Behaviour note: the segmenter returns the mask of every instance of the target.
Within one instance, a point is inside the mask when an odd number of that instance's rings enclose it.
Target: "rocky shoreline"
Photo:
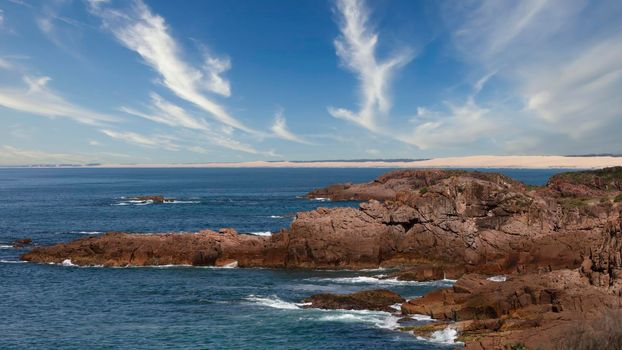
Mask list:
[[[458,331],[467,349],[501,349],[519,345],[525,348],[559,348],[581,322],[591,322],[610,312],[619,312],[622,302],[622,167],[599,170],[557,174],[543,187],[528,186],[501,174],[446,170],[401,170],[388,173],[370,183],[334,185],[311,192],[307,196],[344,200],[365,200],[358,208],[319,208],[313,211],[298,213],[290,227],[268,237],[239,234],[232,230],[140,235],[114,232],[47,247],[37,247],[21,256],[22,260],[43,263],[62,263],[67,260],[76,265],[130,266],[171,265],[349,269],[392,267],[400,270],[389,277],[405,280],[459,279],[453,287],[432,292],[421,298],[400,302],[402,315],[422,314],[431,316],[436,322],[423,326],[403,327],[402,330],[422,335],[450,326]],[[389,292],[372,291],[354,296],[310,296],[311,307],[346,308],[364,305],[386,310],[387,304],[378,300],[402,300]]]

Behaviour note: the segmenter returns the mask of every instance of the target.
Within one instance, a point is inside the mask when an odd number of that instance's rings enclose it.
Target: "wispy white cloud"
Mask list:
[[[127,48],[136,52],[161,76],[163,85],[169,89],[179,97],[195,105],[211,114],[215,119],[225,124],[240,130],[251,133],[258,133],[248,127],[227,112],[224,107],[206,95],[206,91],[226,96],[230,95],[229,83],[220,75],[231,67],[228,59],[220,59],[206,53],[206,57],[202,67],[198,68],[191,65],[183,59],[179,45],[172,36],[164,18],[151,12],[148,6],[139,0],[135,0],[129,8],[121,10],[109,7],[107,2],[95,1],[90,1],[90,12],[102,19],[104,27],[112,33]]]
[[[132,157],[128,155],[120,153],[108,152],[99,152],[91,154],[86,154],[80,153],[76,154],[49,152],[30,149],[20,148],[8,145],[0,145],[0,165],[23,165],[46,164],[84,164],[98,162],[111,162]]]
[[[482,137],[488,135],[499,126],[490,116],[490,110],[479,106],[471,96],[465,104],[457,106],[447,103],[448,111],[433,113],[433,119],[420,122],[411,133],[402,133],[398,134],[398,138],[402,141],[420,148],[420,149],[443,148],[449,148],[461,145],[473,143]],[[426,110],[426,116],[429,116],[432,112]]]
[[[119,131],[108,129],[102,129],[101,132],[105,135],[109,137],[140,146],[148,148],[159,148],[171,151],[180,151],[181,146],[173,142],[174,138],[167,135],[155,135],[149,136],[129,131]]]
[[[514,117],[515,137],[505,140],[510,150],[515,153],[521,148],[532,151],[554,149],[564,149],[568,152],[580,153],[603,148],[588,141],[596,136],[601,140],[614,139],[619,132],[622,103],[618,93],[622,90],[622,23],[618,19],[622,14],[622,3],[615,1],[589,2],[578,0],[558,1],[528,0],[517,2],[485,1],[450,9],[447,14],[447,21],[453,33],[453,41],[459,55],[475,69],[493,71],[504,82],[505,94],[522,100],[523,108],[514,106]],[[497,120],[503,119],[503,115],[495,107],[486,114]]]
[[[199,130],[210,130],[210,126],[204,119],[192,117],[193,116],[188,115],[184,109],[165,100],[162,97],[155,93],[150,93],[151,103],[151,109],[152,113],[147,113],[141,112],[129,107],[121,107],[120,110],[126,113],[137,116],[159,123],[174,127],[181,127]]]
[[[295,134],[288,129],[285,118],[283,114],[283,110],[281,108],[275,115],[274,122],[271,129],[275,136],[282,139],[294,142],[305,144],[312,144],[303,137]]]
[[[204,59],[203,68],[206,76],[204,82],[206,90],[228,97],[231,95],[231,89],[229,81],[222,77],[222,74],[229,70],[231,67],[231,60],[227,57],[221,58],[217,57],[210,53],[208,49],[203,46],[202,48]]]
[[[490,72],[479,79],[472,85],[472,91],[463,104],[455,104],[446,100],[444,104],[447,108],[441,111],[433,110],[423,107],[417,107],[417,116],[409,121],[417,126],[409,133],[399,132],[395,133],[398,139],[421,149],[434,149],[451,148],[468,144],[472,144],[487,136],[493,135],[494,131],[503,127],[504,119],[502,115],[491,115],[490,109],[480,106],[476,101],[476,97],[482,90],[487,82],[494,76],[495,72]]]
[[[101,125],[105,123],[118,121],[117,117],[112,116],[93,111],[81,106],[71,103],[48,87],[51,77],[40,77],[24,76],[23,79],[25,86],[21,88],[7,87],[0,87],[0,106],[37,115],[48,117],[60,117],[69,118],[84,124],[95,125]]]
[[[0,57],[0,69],[10,69],[12,66],[10,62]]]
[[[0,148],[0,164],[5,165],[21,165],[59,163],[83,163],[88,161],[88,158],[82,155],[46,152],[19,148],[7,145],[2,145]]]
[[[360,82],[360,108],[356,112],[343,108],[328,107],[329,112],[332,116],[350,121],[372,131],[378,131],[383,128],[378,124],[378,117],[386,114],[392,108],[389,93],[390,81],[397,70],[413,59],[412,51],[406,48],[400,48],[397,54],[393,54],[382,60],[376,58],[376,52],[378,41],[378,34],[374,32],[369,22],[369,13],[363,0],[338,0],[337,7],[340,17],[340,24],[341,36],[334,41],[336,51],[343,65],[355,74]]]
[[[84,63],[88,63],[78,48],[83,37],[84,31],[88,26],[76,19],[62,15],[61,12],[65,8],[66,2],[47,2],[38,7],[32,7],[33,16],[35,17],[35,23],[41,32],[50,42],[70,55]]]
[[[190,115],[186,110],[179,106],[167,101],[157,94],[151,93],[151,104],[147,112],[137,110],[133,108],[126,107],[122,107],[121,111],[131,115],[137,116],[158,123],[177,128],[184,128],[199,132],[192,138],[204,139],[209,143],[225,148],[252,154],[267,154],[249,145],[236,140],[231,137],[231,131],[227,132],[227,127],[222,133],[212,129],[211,127],[204,119]]]

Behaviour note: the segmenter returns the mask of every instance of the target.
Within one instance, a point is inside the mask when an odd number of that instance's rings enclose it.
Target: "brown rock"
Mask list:
[[[463,275],[465,272],[464,266],[454,265],[439,265],[426,264],[422,265],[419,265],[413,268],[410,268],[393,273],[387,276],[390,278],[397,278],[398,280],[411,281],[427,281],[447,279],[456,279]]]
[[[404,302],[404,299],[396,293],[389,290],[380,289],[370,290],[357,292],[350,294],[317,294],[303,300],[303,303],[311,304],[303,307],[308,308],[335,309],[360,310],[371,310],[392,312],[396,310],[390,306]]]
[[[164,196],[158,195],[150,195],[148,196],[142,196],[132,197],[131,199],[139,201],[152,201],[153,203],[160,204],[167,202],[171,202],[175,200],[171,198],[165,198]]]
[[[13,247],[18,248],[24,247],[24,246],[32,244],[32,242],[33,242],[31,238],[27,237],[28,238],[24,238],[18,239],[12,242]]]

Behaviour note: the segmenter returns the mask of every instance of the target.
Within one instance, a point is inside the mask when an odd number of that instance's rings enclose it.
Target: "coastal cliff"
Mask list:
[[[198,232],[139,235],[126,233],[111,233],[47,247],[38,247],[22,256],[22,260],[43,263],[61,263],[68,260],[77,265],[134,266],[180,264],[190,265],[293,268],[361,268],[392,267],[401,269],[393,276],[399,279],[427,280],[442,277],[459,278],[454,287],[433,292],[419,299],[407,301],[401,306],[404,314],[427,314],[438,321],[429,327],[454,327],[461,332],[467,348],[497,349],[513,342],[533,347],[554,348],[578,320],[594,320],[606,310],[615,310],[621,306],[622,278],[622,195],[622,168],[560,174],[552,177],[545,187],[528,186],[501,174],[447,170],[401,170],[388,173],[370,183],[334,185],[308,193],[308,197],[321,197],[336,200],[366,200],[357,208],[322,208],[297,214],[290,227],[269,237],[240,234],[231,229]],[[546,331],[559,337],[535,336]],[[422,334],[426,329],[407,329]]]

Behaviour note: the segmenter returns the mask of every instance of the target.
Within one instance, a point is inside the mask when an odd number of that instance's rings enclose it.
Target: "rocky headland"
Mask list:
[[[308,193],[309,197],[365,201],[357,208],[322,208],[297,214],[290,227],[268,237],[239,234],[233,230],[141,235],[114,232],[47,247],[38,247],[22,256],[23,260],[44,263],[61,263],[68,259],[75,265],[131,266],[176,264],[253,267],[300,268],[363,268],[392,267],[400,270],[389,277],[410,280],[458,279],[453,287],[432,292],[423,297],[403,302],[401,308],[403,315],[424,314],[436,319],[434,323],[402,329],[422,335],[449,326],[458,330],[468,349],[534,348],[559,349],[580,324],[595,322],[604,315],[619,311],[622,304],[622,167],[591,171],[565,173],[554,176],[542,187],[529,186],[501,174],[447,170],[401,170],[388,173],[370,183],[334,185]],[[368,299],[395,300],[402,298],[375,291],[362,296],[315,296],[306,301],[318,307],[375,304]],[[380,302],[378,308],[386,310],[387,302]]]

